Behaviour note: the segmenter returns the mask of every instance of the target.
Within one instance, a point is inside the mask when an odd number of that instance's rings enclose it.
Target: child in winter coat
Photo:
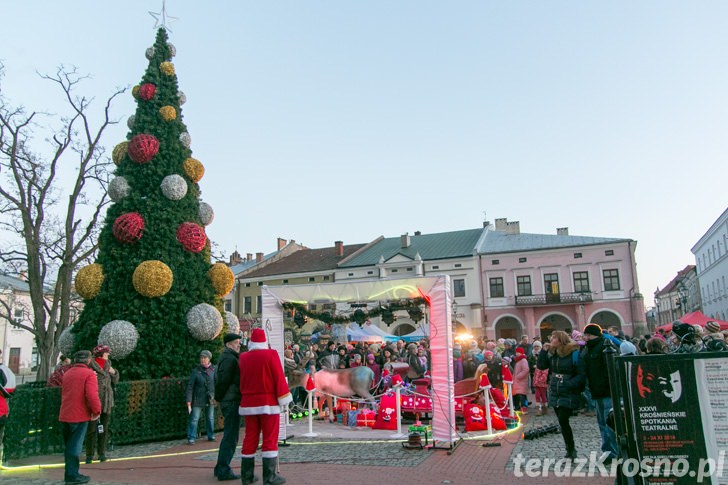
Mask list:
[[[535,368],[533,378],[533,384],[535,391],[535,398],[537,405],[537,416],[544,416],[548,414],[548,407],[547,394],[549,369],[541,369]],[[549,343],[543,344],[543,350],[548,352],[550,347]],[[540,346],[538,349],[534,348],[533,350],[534,354],[542,352]]]
[[[519,409],[523,414],[527,414],[527,395],[529,384],[530,373],[527,359],[523,348],[516,348],[515,353],[515,367],[514,380],[512,389],[514,400],[514,409]]]

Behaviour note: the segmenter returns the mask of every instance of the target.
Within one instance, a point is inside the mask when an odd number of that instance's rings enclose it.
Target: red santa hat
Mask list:
[[[509,365],[503,363],[502,368],[502,372],[503,382],[506,384],[513,384],[513,378]]]
[[[480,389],[488,389],[492,388],[492,386],[487,375],[488,374],[482,374],[480,379],[479,386]]]
[[[250,340],[248,344],[248,350],[255,350],[266,349],[268,348],[266,335],[264,330],[261,328],[256,328],[252,330]]]

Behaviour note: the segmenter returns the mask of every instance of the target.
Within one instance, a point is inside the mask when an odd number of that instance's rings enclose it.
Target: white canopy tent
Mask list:
[[[454,396],[454,385],[452,367],[452,336],[450,278],[446,274],[429,277],[308,285],[262,286],[262,320],[268,333],[272,348],[278,350],[282,362],[284,346],[282,302],[308,303],[318,300],[326,300],[340,303],[353,302],[374,302],[403,299],[424,298],[430,302],[430,337],[433,410],[432,430],[434,442],[447,443],[451,446],[458,440],[455,425]],[[281,420],[280,439],[286,439],[284,420]]]
[[[426,326],[420,325],[416,330],[408,334],[398,337],[407,342],[416,342],[425,338],[429,338],[430,334],[430,329]]]

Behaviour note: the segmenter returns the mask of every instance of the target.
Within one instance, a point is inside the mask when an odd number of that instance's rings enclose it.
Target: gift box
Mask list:
[[[348,411],[347,414],[347,425],[351,427],[356,427],[357,425],[357,416],[358,412],[354,410],[352,411]]]
[[[375,424],[375,419],[376,415],[375,415],[374,411],[368,410],[361,410],[357,416],[356,421],[356,427],[366,427],[373,428]]]

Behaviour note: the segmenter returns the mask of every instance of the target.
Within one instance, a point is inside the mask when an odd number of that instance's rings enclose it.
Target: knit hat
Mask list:
[[[686,335],[691,334],[695,334],[695,329],[691,325],[678,321],[673,322],[672,331],[677,337],[681,339],[685,337]]]
[[[620,345],[620,354],[621,356],[630,355],[638,355],[635,345],[630,342],[625,340]]]
[[[233,333],[229,333],[224,336],[224,342],[225,344],[232,341],[236,340],[241,339],[241,336],[239,334]]]
[[[97,345],[93,350],[93,352],[94,356],[99,357],[103,356],[104,353],[110,353],[110,349],[108,346],[104,345]]]
[[[484,355],[485,359],[490,360],[494,355],[495,354],[491,351],[488,351],[488,350],[484,352]]]
[[[720,324],[714,321],[708,321],[705,326],[705,329],[707,333],[716,333],[720,332]]]
[[[200,353],[200,357],[206,357],[209,359],[213,358],[212,357],[212,355],[210,351],[206,350],[202,350]]]
[[[525,352],[523,348],[521,347],[517,347],[515,353],[518,355],[525,355]]]
[[[590,335],[598,337],[602,335],[602,329],[599,325],[594,323],[590,323],[584,328],[583,333],[587,335]]]
[[[375,360],[375,356],[371,353],[367,355],[367,361],[373,363]]]
[[[539,349],[543,347],[542,343],[539,341],[534,341],[532,345],[532,348],[539,348]]]

